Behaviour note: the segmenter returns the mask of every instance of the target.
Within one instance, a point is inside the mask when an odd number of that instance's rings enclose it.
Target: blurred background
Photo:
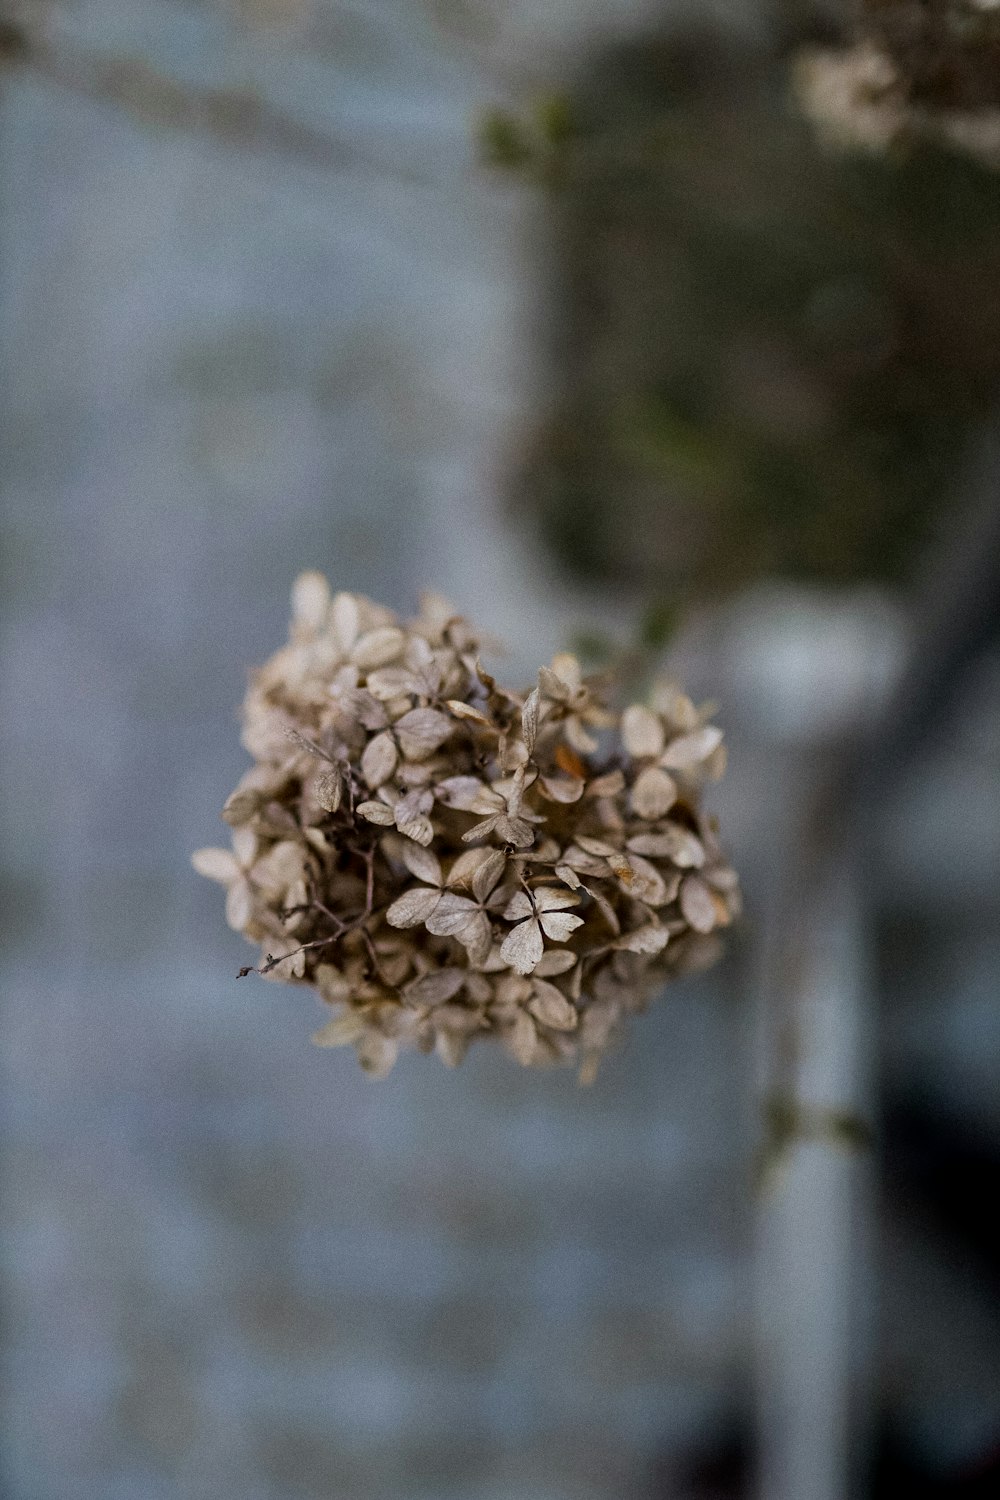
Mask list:
[[[800,101],[801,60],[877,22],[921,109],[1000,107],[1000,58],[986,2],[860,5],[728,0],[3,0],[0,11],[4,833],[0,1141],[0,1497],[4,1500],[710,1500],[1000,1494],[1000,1241],[989,1225],[1000,1167],[1000,546],[1000,179],[989,161],[916,132],[882,150],[835,150]],[[511,646],[503,671],[525,685],[551,652],[571,644],[595,664],[637,643],[721,707],[732,766],[714,801],[746,889],[747,915],[721,966],[658,1001],[589,1091],[481,1049],[453,1073],[417,1056],[373,1086],[351,1056],[309,1047],[319,1008],[309,991],[234,979],[247,951],[188,856],[223,833],[217,812],[246,763],[236,723],[246,672],[284,639],[290,581],[305,566],[407,613],[430,585]]]

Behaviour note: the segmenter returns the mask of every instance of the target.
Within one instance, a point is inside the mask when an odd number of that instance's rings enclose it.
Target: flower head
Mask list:
[[[738,884],[699,805],[702,783],[723,771],[721,732],[675,688],[660,684],[648,702],[612,712],[572,657],[557,657],[526,696],[505,690],[481,667],[473,629],[433,595],[407,625],[369,600],[331,592],[322,575],[306,572],[295,583],[290,641],[253,676],[244,706],[244,742],[256,760],[225,804],[223,815],[233,828],[233,850],[198,850],[194,867],[227,887],[227,920],[262,949],[259,974],[312,985],[336,1014],[313,1038],[321,1045],[353,1044],[366,1071],[383,1077],[404,1046],[433,1051],[453,1066],[475,1040],[494,1038],[525,1066],[576,1059],[588,1079],[627,1014],[642,1010],[663,981],[712,958],[716,934],[739,910]]]

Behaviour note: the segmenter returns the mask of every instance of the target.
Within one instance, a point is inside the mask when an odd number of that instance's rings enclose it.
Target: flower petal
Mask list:
[[[722,742],[722,731],[715,726],[709,725],[673,740],[660,757],[660,765],[670,769],[689,770],[706,761]]]
[[[544,953],[544,944],[541,930],[538,922],[533,918],[516,925],[507,936],[501,946],[500,953],[502,959],[519,974],[527,974],[533,971]]]
[[[621,721],[621,736],[623,744],[631,756],[638,758],[653,757],[661,754],[665,740],[664,725],[658,715],[643,704],[634,704],[625,709]]]
[[[390,733],[386,731],[378,734],[367,743],[361,757],[361,771],[370,789],[375,790],[388,781],[395,771],[398,760],[398,753],[395,741]]]
[[[394,727],[404,754],[410,759],[419,761],[428,757],[450,736],[455,726],[449,717],[428,706],[410,710],[397,720]]]
[[[717,925],[718,915],[711,891],[699,876],[688,876],[683,881],[680,888],[679,902],[682,913],[689,924],[696,932],[708,933]]]
[[[391,904],[386,912],[386,921],[392,926],[398,928],[409,928],[425,923],[435,910],[441,898],[440,891],[430,888],[417,888],[405,892]]]
[[[566,912],[545,912],[539,919],[540,925],[546,936],[555,942],[565,942],[576,928],[582,925],[583,918]]]
[[[242,872],[239,863],[230,850],[219,848],[202,848],[191,854],[191,862],[196,872],[205,877],[227,885],[240,876]]]
[[[534,993],[528,1007],[533,1016],[542,1024],[561,1031],[570,1031],[575,1029],[578,1023],[578,1014],[576,1009],[557,987],[543,980],[535,980]]]

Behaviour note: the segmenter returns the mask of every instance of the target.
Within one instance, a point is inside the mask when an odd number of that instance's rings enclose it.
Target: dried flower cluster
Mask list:
[[[883,153],[915,140],[931,139],[969,154],[991,169],[1000,169],[1000,4],[993,0],[865,0],[858,13],[855,39],[841,49],[807,49],[797,60],[794,79],[800,102],[820,132],[833,146]]]
[[[481,666],[471,627],[436,596],[424,597],[420,616],[405,626],[387,609],[343,592],[332,598],[325,578],[309,571],[295,582],[290,640],[252,679],[244,707],[244,743],[256,761],[224,805],[223,817],[233,826],[232,850],[206,849],[194,854],[195,869],[225,885],[228,923],[262,946],[262,975],[312,984],[338,1014],[315,1035],[319,1045],[353,1044],[365,1070],[382,1077],[408,1044],[456,1064],[476,1038],[494,1037],[524,1066],[576,1058],[588,1080],[624,1015],[641,1010],[663,979],[707,962],[714,954],[714,933],[738,911],[737,879],[719,851],[713,824],[699,812],[699,786],[724,768],[721,734],[676,688],[659,686],[650,701],[613,714],[572,655],[557,656],[525,698],[501,688]]]

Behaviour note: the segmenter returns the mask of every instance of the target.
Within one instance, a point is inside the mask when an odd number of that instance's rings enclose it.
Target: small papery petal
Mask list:
[[[718,915],[711,891],[699,876],[688,876],[681,882],[679,901],[681,910],[689,925],[697,932],[708,933],[717,925]]]
[[[495,852],[483,847],[476,847],[462,852],[453,862],[446,881],[447,886],[455,888],[470,888],[473,877],[486,860]]]
[[[720,745],[722,741],[722,731],[714,726],[708,725],[673,740],[660,757],[660,764],[668,769],[691,770],[706,761]]]
[[[359,804],[356,809],[357,813],[371,823],[382,826],[391,826],[395,820],[393,809],[381,801],[366,801]]]
[[[574,890],[579,889],[582,883],[579,877],[576,873],[568,864],[563,863],[556,866],[554,872],[557,878]]]
[[[331,1020],[313,1034],[311,1040],[317,1046],[329,1048],[353,1044],[363,1035],[365,1028],[364,1018],[357,1013],[349,1012]]]
[[[356,1051],[359,1063],[365,1073],[373,1080],[378,1080],[387,1076],[396,1062],[398,1054],[398,1042],[378,1033],[368,1032],[356,1043]]]
[[[347,1002],[351,994],[351,981],[336,966],[329,964],[319,964],[315,971],[314,980],[324,1001],[330,1004]]]
[[[579,905],[579,898],[574,892],[552,887],[538,887],[533,892],[534,903],[539,912],[556,911],[564,910]]]
[[[580,663],[576,656],[568,652],[561,652],[554,656],[551,664],[552,670],[559,680],[575,691],[582,685],[582,671]]]
[[[661,718],[643,704],[634,704],[625,709],[621,721],[621,736],[623,744],[631,756],[638,758],[654,757],[661,754],[665,741],[665,731]]]
[[[342,798],[344,783],[343,774],[339,768],[332,768],[321,773],[316,779],[313,785],[313,794],[320,807],[331,814],[339,809]]]
[[[452,999],[462,987],[465,981],[465,971],[458,968],[444,968],[427,974],[413,981],[404,987],[403,994],[409,1003],[420,1005],[434,1006]]]
[[[404,636],[402,631],[393,627],[382,627],[368,632],[359,639],[351,652],[352,661],[363,671],[379,668],[394,660],[401,654],[404,644]]]
[[[336,644],[345,657],[350,653],[357,638],[359,626],[359,616],[358,601],[351,594],[341,592],[334,598],[330,612],[332,634]]]
[[[405,892],[391,904],[386,912],[386,921],[395,928],[407,928],[423,924],[432,915],[441,899],[441,892],[432,888],[419,888]]]
[[[435,1038],[435,1052],[446,1066],[450,1068],[457,1067],[465,1056],[469,1046],[469,1037],[448,1029],[446,1030],[438,1029]]]
[[[618,949],[641,954],[653,955],[661,952],[667,944],[669,937],[667,929],[657,924],[648,924],[622,935],[613,945]]]
[[[498,837],[504,842],[512,845],[517,848],[529,848],[534,841],[534,832],[530,823],[521,817],[509,817],[502,814],[495,819],[495,831]]]
[[[530,898],[525,891],[519,890],[514,895],[503,911],[504,919],[511,921],[519,921],[534,914],[534,908]]]
[[[667,887],[660,873],[653,864],[639,855],[631,853],[627,856],[628,875],[624,870],[615,870],[623,887],[637,899],[653,907],[664,905],[668,899]]]
[[[478,708],[461,700],[449,699],[446,704],[451,713],[457,718],[478,723],[485,726],[492,727],[492,721]]]
[[[397,816],[396,825],[400,832],[407,838],[424,847],[429,846],[433,839],[433,826],[429,818],[424,815],[416,815],[416,816],[404,819]]]
[[[476,810],[473,805],[484,790],[484,783],[478,778],[468,775],[460,775],[444,779],[435,785],[435,793],[438,801],[451,808],[464,811]]]
[[[252,918],[254,905],[252,888],[245,877],[241,876],[229,886],[226,894],[225,911],[227,923],[233,930],[240,931],[247,927]]]
[[[390,722],[385,707],[367,690],[354,687],[339,686],[332,694],[334,701],[348,718],[370,731],[376,731],[386,728]]]
[[[585,784],[581,779],[569,776],[542,776],[539,783],[545,795],[551,800],[565,804],[572,804],[579,800],[583,795]]]
[[[432,852],[407,839],[399,849],[399,857],[414,876],[432,886],[440,887],[443,883],[441,867],[437,856]]]
[[[566,949],[546,949],[542,958],[536,966],[534,973],[536,978],[548,978],[567,973],[577,962],[577,955]]]
[[[450,736],[454,728],[453,721],[435,709],[424,707],[410,710],[397,720],[394,727],[404,754],[410,759],[419,760],[427,758]]]
[[[701,842],[689,831],[676,825],[669,824],[657,833],[638,834],[628,839],[626,847],[637,854],[669,859],[680,868],[698,868],[704,863],[705,853]]]
[[[519,1011],[516,1016],[510,1029],[505,1036],[505,1041],[511,1053],[522,1066],[530,1066],[535,1059],[537,1048],[537,1033],[531,1017],[524,1011]]]
[[[493,939],[493,931],[489,918],[486,913],[480,910],[475,913],[455,936],[463,945],[467,952],[470,964],[478,967],[485,963],[492,949]]]
[[[392,777],[398,763],[398,750],[391,733],[387,731],[376,735],[367,743],[361,757],[361,771],[370,789],[376,790]]]
[[[549,668],[541,667],[538,674],[538,685],[540,692],[550,699],[556,702],[565,702],[570,695],[570,685]]]
[[[542,1024],[561,1031],[570,1031],[576,1028],[578,1021],[578,1014],[575,1008],[556,986],[536,978],[533,995],[528,1007],[533,1016]]]
[[[620,770],[616,770],[594,778],[586,785],[586,797],[611,798],[618,796],[624,789],[625,783],[624,773]]]
[[[565,736],[573,750],[581,756],[586,756],[598,750],[599,741],[585,729],[581,721],[578,717],[573,716],[566,719],[563,726]]]
[[[227,885],[242,874],[240,864],[230,850],[213,847],[196,850],[191,857],[191,863],[196,872],[205,877]]]
[[[330,602],[330,589],[326,579],[319,571],[307,570],[297,577],[292,588],[292,614],[295,625],[309,635],[314,635],[323,629],[326,623]]]
[[[558,912],[547,912],[539,918],[540,925],[546,936],[555,942],[565,942],[576,928],[582,925],[584,919],[572,913]]]
[[[654,765],[643,770],[636,780],[631,792],[631,801],[633,809],[638,816],[649,821],[654,821],[664,816],[677,799],[677,786],[667,772]]]
[[[472,878],[472,890],[477,900],[485,901],[504,874],[507,862],[504,854],[499,851],[488,851],[485,858],[480,863]]]
[[[474,901],[451,892],[445,892],[440,898],[431,917],[427,920],[427,930],[436,936],[460,938],[462,933],[470,926],[475,918],[481,914],[477,905]]]
[[[541,929],[538,922],[533,918],[514,927],[504,940],[500,950],[501,958],[519,974],[527,974],[532,972],[543,955],[544,945]]]
[[[405,668],[388,667],[368,672],[366,679],[366,686],[369,692],[380,701],[390,701],[396,698],[422,694],[425,689],[419,678],[411,671]]]

